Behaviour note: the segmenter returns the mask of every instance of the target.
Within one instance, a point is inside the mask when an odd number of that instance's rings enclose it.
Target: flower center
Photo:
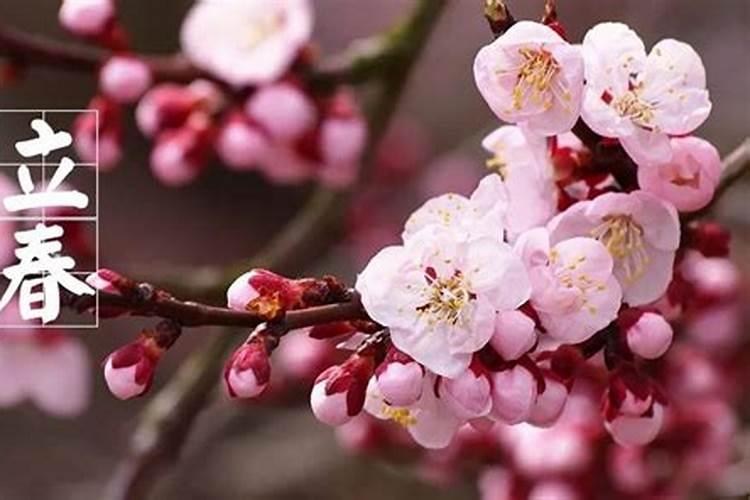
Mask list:
[[[466,281],[459,270],[448,278],[438,278],[433,268],[428,268],[425,273],[428,285],[423,292],[427,301],[422,305],[417,307],[417,311],[422,315],[426,315],[430,324],[441,322],[456,325],[461,318],[461,313],[464,308],[474,296],[468,289]]]
[[[610,104],[620,116],[628,118],[637,125],[646,128],[651,128],[654,116],[653,106],[640,98],[635,90],[628,90]]]
[[[282,27],[285,20],[284,16],[281,12],[275,11],[264,14],[255,19],[249,27],[246,42],[246,49],[250,50],[254,49],[264,42],[275,32]]]
[[[619,214],[605,216],[602,223],[591,231],[591,235],[605,246],[614,259],[622,265],[626,280],[630,282],[637,280],[643,274],[650,260],[644,248],[643,236],[644,232],[642,227],[638,224],[628,215]]]
[[[407,408],[395,408],[384,404],[382,410],[384,417],[395,422],[405,428],[417,424],[417,419]]]
[[[552,107],[553,103],[552,87],[555,77],[560,72],[560,66],[550,52],[541,49],[521,48],[518,53],[523,57],[523,61],[518,71],[518,80],[512,92],[514,110],[521,110],[527,98],[534,104],[540,105],[546,110]]]

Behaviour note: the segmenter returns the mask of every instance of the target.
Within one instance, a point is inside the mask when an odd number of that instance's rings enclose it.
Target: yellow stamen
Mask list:
[[[518,111],[524,107],[527,97],[533,104],[540,105],[546,110],[552,107],[555,98],[551,90],[556,76],[560,70],[560,66],[551,53],[542,49],[522,48],[518,51],[524,60],[518,72],[518,79],[513,91],[513,108]]]
[[[426,315],[429,323],[434,324],[439,322],[455,325],[461,320],[461,314],[464,308],[472,298],[472,294],[468,289],[466,281],[461,273],[457,273],[448,278],[428,278],[431,283],[422,291],[427,301],[416,309],[420,315]]]
[[[385,418],[391,420],[405,428],[416,424],[418,419],[406,408],[395,408],[383,403],[382,412]]]
[[[612,102],[612,106],[620,116],[628,118],[637,125],[646,128],[651,128],[653,123],[654,115],[653,106],[641,99],[636,90],[629,90]]]
[[[649,264],[650,259],[644,247],[643,236],[643,228],[628,215],[619,214],[604,217],[602,223],[591,231],[591,236],[601,242],[607,249],[614,259],[621,264],[625,273],[625,277],[628,282],[633,282],[640,278]]]

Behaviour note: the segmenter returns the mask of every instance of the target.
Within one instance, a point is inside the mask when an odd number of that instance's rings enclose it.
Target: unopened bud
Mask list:
[[[361,412],[364,405],[368,381],[373,372],[374,364],[372,357],[354,354],[343,364],[329,368],[318,377],[311,393],[310,399],[313,412],[320,421],[332,426],[342,425]]]

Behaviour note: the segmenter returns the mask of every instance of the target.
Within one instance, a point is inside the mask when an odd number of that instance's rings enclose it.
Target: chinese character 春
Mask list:
[[[59,290],[61,286],[76,295],[95,294],[94,289],[68,272],[76,266],[72,257],[60,255],[62,244],[59,240],[63,235],[63,228],[58,225],[48,226],[43,222],[37,224],[33,229],[15,232],[15,239],[22,246],[14,252],[19,262],[3,269],[2,274],[11,282],[0,299],[0,310],[5,308],[17,292],[19,293],[20,315],[24,320],[41,319],[45,324],[55,320],[60,312]],[[69,157],[63,157],[45,190],[36,192],[29,169],[25,164],[18,168],[18,179],[22,193],[5,198],[3,202],[7,211],[11,213],[27,210],[61,207],[84,208],[88,205],[88,197],[83,193],[73,190],[58,190],[76,165]],[[72,142],[69,134],[65,132],[54,132],[44,120],[35,119],[30,126],[39,134],[36,138],[16,143],[16,149],[23,157],[46,156],[52,151],[69,146]]]

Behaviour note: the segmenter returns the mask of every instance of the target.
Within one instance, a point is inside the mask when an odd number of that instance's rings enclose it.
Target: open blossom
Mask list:
[[[308,0],[203,0],[196,3],[185,18],[181,33],[182,47],[187,57],[197,66],[212,73],[233,86],[238,87],[272,82],[282,76],[292,64],[299,51],[308,41],[311,35],[313,20],[312,8]]]
[[[404,241],[408,241],[411,237],[427,227],[441,227],[453,233],[460,239],[468,239],[484,237],[499,241],[503,240],[505,220],[508,208],[507,199],[507,191],[500,177],[493,173],[484,177],[469,198],[456,194],[450,193],[435,197],[426,202],[410,216],[405,225],[402,235]]]
[[[487,166],[498,173],[507,192],[507,211],[503,222],[507,229],[509,240],[513,241],[520,233],[528,229],[547,223],[557,211],[557,188],[555,184],[553,168],[545,139],[515,126],[502,126],[485,137],[482,141],[482,147],[494,156],[487,161]]]
[[[617,138],[628,153],[638,165],[669,162],[671,151],[668,135],[688,135],[705,121],[711,109],[706,83],[705,69],[699,55],[687,44],[671,39],[662,40],[646,55],[644,44],[635,32],[623,23],[601,23],[589,30],[583,41],[583,54],[585,62],[586,86],[582,115],[586,123],[596,132],[606,137]]]
[[[367,412],[380,419],[393,421],[406,429],[415,441],[426,448],[434,449],[443,448],[449,445],[463,421],[456,417],[445,405],[444,401],[436,395],[435,386],[436,380],[433,374],[424,377],[422,395],[414,404],[403,407],[392,405],[383,397],[374,378],[370,380],[367,390],[367,396],[364,407]]]
[[[474,64],[474,75],[478,89],[494,113],[505,122],[526,124],[533,132],[549,136],[570,130],[579,116],[583,92],[583,59],[579,48],[568,43],[547,25],[528,21],[522,21],[516,23],[501,36],[478,52]]]
[[[356,287],[362,296],[363,305],[371,317],[380,324],[389,327],[394,345],[433,372],[446,377],[456,376],[468,367],[473,353],[487,344],[493,334],[496,312],[515,309],[529,298],[529,284],[522,263],[505,243],[486,237],[466,241],[447,229],[432,225],[409,238],[404,245],[387,247],[377,254],[358,277]]]
[[[613,258],[602,243],[592,238],[578,237],[563,240],[552,246],[548,231],[544,228],[537,228],[522,234],[516,243],[515,250],[522,258],[527,267],[532,289],[530,301],[547,333],[553,337],[572,343],[584,341],[616,318],[622,299],[621,289],[613,274]]]
[[[636,191],[629,193],[606,193],[590,201],[578,202],[554,218],[548,225],[552,245],[573,237],[582,236],[596,239],[604,245],[614,260],[614,274],[622,288],[623,300],[631,306],[641,305],[657,300],[666,290],[672,278],[674,257],[680,241],[680,226],[676,211],[673,206],[644,191]]]
[[[698,210],[706,206],[712,199],[720,178],[722,168],[720,156],[715,147],[709,142],[699,138],[690,136],[669,139],[672,152],[672,157],[670,161],[642,166],[638,168],[638,183],[641,188],[673,204],[679,211],[688,212]]]

